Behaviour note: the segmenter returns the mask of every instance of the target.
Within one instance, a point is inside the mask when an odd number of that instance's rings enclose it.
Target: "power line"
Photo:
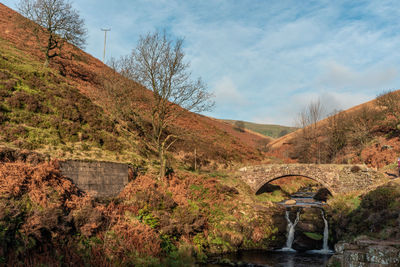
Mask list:
[[[107,32],[112,30],[110,29],[102,29],[100,30],[104,31],[104,43],[103,58],[103,63],[105,62],[106,46],[106,42]]]

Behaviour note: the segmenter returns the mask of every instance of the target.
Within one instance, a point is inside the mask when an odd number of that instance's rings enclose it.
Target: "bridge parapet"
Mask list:
[[[300,176],[312,179],[318,182],[331,191],[332,194],[340,193],[344,193],[366,189],[371,186],[384,180],[384,176],[380,173],[363,165],[352,165],[320,164],[265,164],[267,165],[250,166],[239,169],[240,173],[241,179],[249,185],[255,193],[259,191],[262,186],[274,180],[290,176]]]

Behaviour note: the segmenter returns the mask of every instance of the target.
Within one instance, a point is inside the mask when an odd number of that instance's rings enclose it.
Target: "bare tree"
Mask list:
[[[319,99],[316,102],[312,101],[305,107],[303,109],[299,114],[298,117],[298,122],[297,122],[301,128],[304,128],[308,126],[311,126],[315,128],[316,123],[323,118],[324,112],[323,106],[322,105]]]
[[[319,138],[319,134],[320,132],[317,127],[317,122],[322,119],[324,114],[324,110],[322,105],[319,99],[317,101],[313,101],[308,104],[298,115],[297,122],[298,127],[302,127],[301,135],[296,137],[296,145],[294,151],[293,156],[297,158],[303,162],[309,162],[312,158],[316,158],[318,163],[320,163],[321,157],[321,150]]]
[[[327,121],[327,125],[323,128],[323,133],[325,137],[325,154],[327,162],[331,162],[334,158],[347,144],[349,125],[348,125],[350,120],[349,116],[344,112],[340,110],[334,110],[329,116]]]
[[[179,38],[175,40],[170,39],[165,33],[155,32],[140,37],[137,45],[129,56],[122,57],[116,66],[121,74],[140,83],[152,91],[151,112],[151,125],[152,130],[150,136],[153,144],[158,153],[160,162],[160,177],[165,176],[166,160],[166,153],[171,146],[177,139],[177,135],[167,133],[167,129],[175,119],[181,115],[183,110],[177,106],[179,106],[187,110],[198,112],[209,110],[213,107],[214,103],[211,99],[212,95],[206,91],[206,87],[200,78],[196,80],[191,79],[189,69],[189,64],[184,61],[183,40]]]
[[[69,42],[81,48],[85,45],[86,34],[86,30],[84,27],[84,20],[81,18],[76,10],[72,8],[71,4],[67,1],[61,0],[21,0],[18,4],[18,9],[22,15],[33,21],[27,24],[32,29],[41,50],[45,55],[45,60],[44,65],[47,66],[50,59],[60,55],[63,46],[65,42]]]

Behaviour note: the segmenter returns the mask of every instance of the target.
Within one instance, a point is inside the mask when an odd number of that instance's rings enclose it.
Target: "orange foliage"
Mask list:
[[[133,197],[137,192],[141,191],[145,191],[150,189],[154,189],[157,187],[155,178],[148,175],[143,175],[138,177],[132,182],[127,185],[120,194],[120,198],[129,199]]]
[[[191,190],[191,187],[196,186],[202,187],[207,194],[207,200],[214,202],[220,202],[225,200],[228,195],[232,193],[230,188],[221,185],[216,179],[193,175],[189,173],[185,173],[181,172],[183,173],[174,174],[168,181],[167,189],[166,190],[172,193],[172,197],[174,201],[181,205],[186,205],[188,199],[196,199],[200,198],[203,193],[202,190]]]
[[[106,254],[122,258],[125,258],[128,253],[136,252],[142,255],[149,255],[156,256],[161,253],[161,242],[156,231],[150,227],[146,225],[141,223],[135,219],[130,220],[126,218],[125,219],[121,219],[116,222],[110,230],[117,236],[106,240]]]
[[[363,149],[361,153],[361,157],[364,163],[371,167],[381,168],[389,164],[395,163],[397,162],[397,158],[400,152],[400,142],[398,138],[394,138],[388,140],[384,138],[378,138],[378,142]]]
[[[255,227],[252,233],[252,234],[251,238],[253,242],[258,243],[256,242],[262,241],[260,240],[264,237],[264,233],[263,230],[259,227]]]
[[[56,160],[48,163],[42,163],[36,166],[32,166],[21,162],[13,163],[0,163],[0,196],[7,198],[17,198],[26,193],[27,193],[33,202],[46,208],[61,206],[65,200],[70,199],[72,195],[78,196],[78,189],[71,181],[63,177],[58,169],[58,164]]]

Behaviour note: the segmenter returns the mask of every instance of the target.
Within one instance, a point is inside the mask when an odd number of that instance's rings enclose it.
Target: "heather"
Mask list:
[[[32,165],[20,162],[14,163],[0,163],[0,203],[2,207],[0,217],[1,261],[10,264],[33,266],[42,263],[58,266],[65,264],[98,264],[102,266],[113,265],[150,265],[191,264],[204,261],[212,254],[234,251],[239,249],[268,248],[275,238],[277,231],[274,227],[270,211],[272,204],[268,201],[255,209],[251,204],[257,200],[246,195],[248,188],[236,181],[232,185],[227,185],[227,176],[222,174],[202,175],[179,171],[161,180],[156,179],[156,174],[141,175],[127,185],[118,197],[106,200],[96,199],[82,192],[68,179],[61,175],[56,161]],[[239,202],[239,198],[246,198],[249,203]]]

